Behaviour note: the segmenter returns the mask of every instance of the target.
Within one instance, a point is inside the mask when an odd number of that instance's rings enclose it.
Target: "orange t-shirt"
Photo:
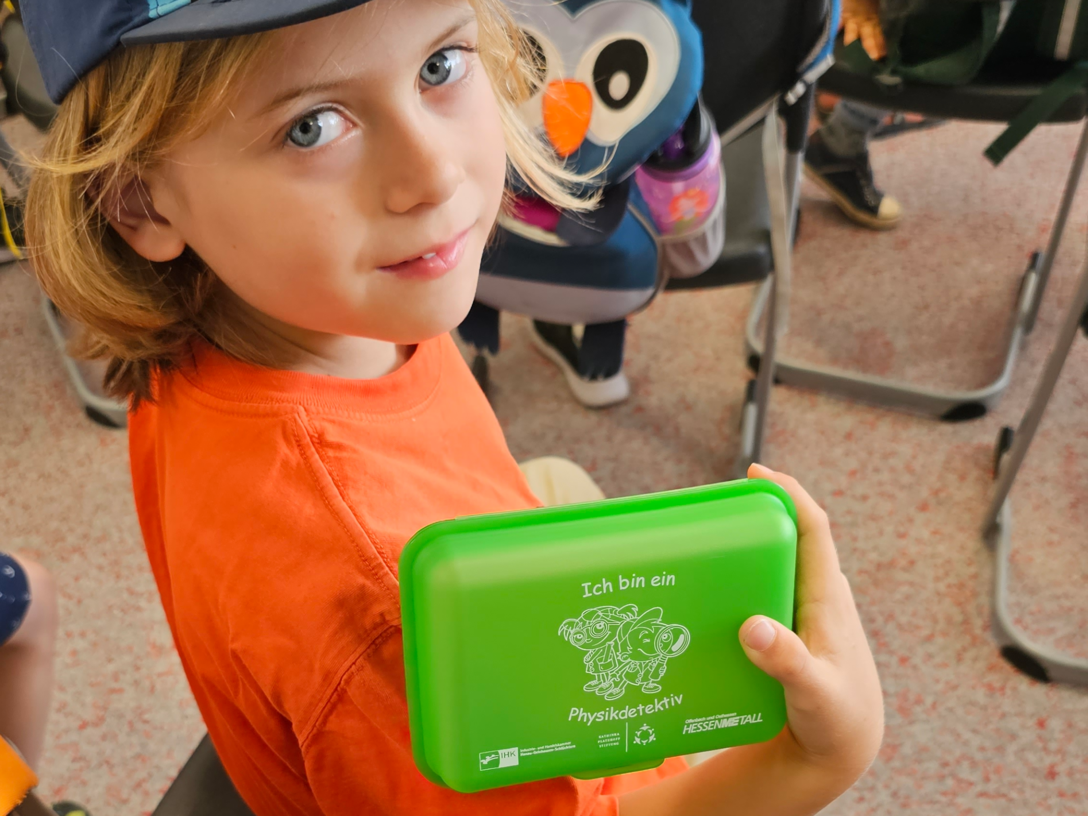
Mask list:
[[[183,667],[222,763],[256,816],[356,816],[360,814],[613,816],[619,793],[676,773],[686,765],[674,759],[657,770],[592,782],[565,778],[470,795],[459,794],[426,781],[412,760],[406,705],[397,567],[401,547],[424,525],[455,516],[522,509],[538,504],[506,447],[499,424],[449,336],[421,344],[405,365],[384,378],[358,381],[263,369],[238,362],[205,344],[196,344],[191,359],[156,382],[156,404],[145,404],[130,417],[130,453],[136,503],[148,554]]]
[[[25,800],[28,794],[38,783],[37,777],[15,749],[0,734],[0,814],[9,814]]]

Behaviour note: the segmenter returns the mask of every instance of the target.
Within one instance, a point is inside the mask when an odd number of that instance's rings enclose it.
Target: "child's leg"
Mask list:
[[[31,561],[0,553],[0,732],[15,744],[32,768],[36,768],[41,758],[53,684],[54,650],[57,625],[57,610],[54,586],[50,574],[41,566]]]
[[[528,481],[531,490],[545,506],[554,506],[599,501],[605,498],[602,491],[582,468],[569,460],[557,457],[545,457],[524,462],[520,466]]]
[[[886,110],[848,100],[842,100],[836,107],[831,117],[821,130],[822,135],[830,150],[837,156],[856,156],[866,152],[869,146],[869,140],[888,114]]]

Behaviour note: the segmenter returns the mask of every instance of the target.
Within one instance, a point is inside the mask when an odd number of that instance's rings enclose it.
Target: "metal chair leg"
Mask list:
[[[48,298],[43,295],[42,300],[43,315],[60,353],[71,384],[74,388],[88,418],[100,425],[114,429],[126,428],[127,422],[127,407],[125,403],[106,396],[101,392],[101,384],[89,382],[79,364],[67,354],[67,345],[70,338],[68,330],[56,308]]]
[[[922,387],[881,377],[872,376],[829,367],[814,365],[781,356],[777,362],[779,382],[830,393],[856,400],[924,414],[948,421],[961,421],[981,417],[998,402],[1008,388],[1023,340],[1033,327],[1079,183],[1088,153],[1088,123],[1086,123],[1066,184],[1060,208],[1045,253],[1036,253],[1024,274],[1017,303],[1008,332],[1004,362],[999,377],[984,387],[970,390],[945,390]],[[770,293],[770,284],[766,282],[758,295],[749,318],[746,336],[749,358],[756,365],[764,352],[764,344],[759,336],[758,327]]]
[[[8,174],[20,191],[25,191],[29,184],[29,174],[18,153],[10,144],[4,135],[0,133],[0,164]]]
[[[1088,304],[1088,260],[1084,264],[1078,288],[1067,314],[1054,347],[1048,359],[1039,383],[1019,427],[1016,431],[1008,457],[1002,466],[997,486],[986,519],[986,530],[997,524],[1000,510],[1007,498],[1045,411],[1069,351],[1076,337],[1084,311]]]
[[[786,190],[790,220],[790,230],[791,240],[796,227],[799,212],[800,186],[805,151],[808,143],[808,131],[815,105],[816,87],[810,84],[802,96],[783,113],[786,124],[786,147],[787,155],[785,167]]]
[[[1066,183],[1060,207],[1049,237],[1047,248],[1041,256],[1036,270],[1031,300],[1026,317],[1025,330],[1028,334],[1033,330],[1041,303],[1075,198],[1088,154],[1088,120],[1086,120]]]
[[[1003,655],[1015,666],[1036,679],[1088,685],[1088,661],[1071,658],[1034,641],[1016,625],[1008,608],[1007,591],[1011,548],[1011,514],[1009,494],[1051,397],[1088,305],[1088,260],[1083,267],[1080,283],[1042,376],[1019,428],[1012,435],[1011,445],[1006,452],[1003,448],[1009,441],[1009,432],[1004,430],[999,440],[997,476],[998,482],[984,525],[984,536],[995,550],[995,579],[993,603],[993,630]]]
[[[787,317],[792,248],[791,236],[794,219],[790,208],[791,196],[787,189],[786,167],[789,162],[783,155],[777,110],[772,108],[763,123],[763,155],[771,223],[771,245],[774,268],[764,285],[770,294],[764,339],[765,350],[754,386],[749,385],[742,416],[741,451],[737,464],[738,473],[742,475],[746,472],[748,465],[761,459],[767,416],[775,373],[775,359],[777,339]]]

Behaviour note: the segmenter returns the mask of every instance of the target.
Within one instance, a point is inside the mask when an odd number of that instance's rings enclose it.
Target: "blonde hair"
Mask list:
[[[31,260],[43,289],[60,310],[84,328],[71,349],[75,356],[108,360],[106,387],[109,394],[130,400],[132,407],[151,399],[155,372],[172,368],[187,351],[192,340],[200,336],[236,358],[263,365],[274,365],[267,352],[238,332],[215,274],[189,249],[171,263],[144,260],[114,231],[102,211],[104,193],[162,159],[175,146],[204,132],[244,72],[266,50],[269,34],[256,34],[222,40],[161,44],[118,49],[71,90],[59,108],[41,158],[37,160],[27,202],[26,234]],[[564,168],[517,114],[518,106],[531,95],[540,74],[539,59],[499,0],[471,0],[478,14],[480,58],[497,94],[510,166],[538,193],[560,208],[583,210],[593,202],[573,191],[584,190],[587,179]]]

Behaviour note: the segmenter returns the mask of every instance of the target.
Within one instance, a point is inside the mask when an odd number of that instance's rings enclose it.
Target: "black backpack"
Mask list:
[[[999,39],[1016,0],[883,0],[881,4],[881,22],[888,48],[887,57],[878,63],[872,62],[858,41],[839,51],[838,59],[856,72],[867,74],[892,88],[903,81],[942,85],[955,85],[969,83],[981,70]]]
[[[870,75],[891,89],[903,81],[943,85],[967,84],[984,71],[1027,60],[1048,62],[1067,67],[1009,125],[1005,132],[988,147],[985,154],[996,166],[1040,123],[1047,120],[1068,98],[1088,85],[1088,0],[882,0],[882,21],[888,46],[888,57],[875,64],[857,42],[839,50],[838,59],[852,70]]]

